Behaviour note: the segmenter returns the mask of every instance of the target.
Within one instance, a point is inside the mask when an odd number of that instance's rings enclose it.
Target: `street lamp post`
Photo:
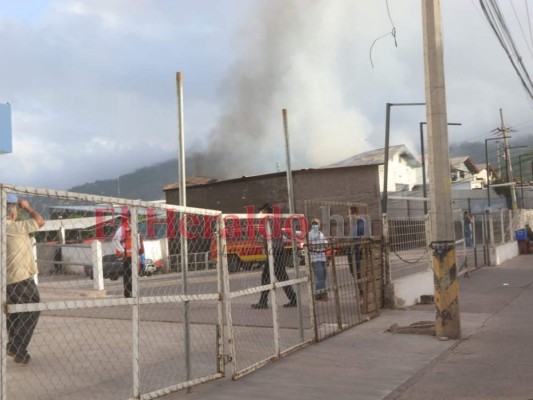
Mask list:
[[[384,182],[382,202],[382,213],[387,214],[388,189],[387,191],[388,181],[388,165],[389,153],[390,131],[390,112],[392,106],[425,106],[427,103],[386,103],[386,117],[385,138],[384,161]]]
[[[420,122],[420,134],[421,156],[422,168],[423,190],[423,197],[427,199],[427,185],[426,181],[425,162],[424,144],[423,125],[427,125],[427,122]],[[424,202],[424,215],[426,215],[428,211],[427,203],[426,199]],[[446,125],[450,125],[459,126],[463,124],[459,123],[449,123]]]

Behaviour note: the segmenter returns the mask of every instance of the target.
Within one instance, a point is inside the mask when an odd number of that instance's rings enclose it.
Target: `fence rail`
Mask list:
[[[2,314],[1,358],[0,375],[2,381],[0,399],[32,398],[48,399],[119,398],[152,398],[223,376],[222,307],[222,287],[220,270],[215,270],[201,281],[190,280],[187,293],[183,289],[183,276],[173,273],[142,278],[138,268],[127,269],[123,261],[103,266],[103,276],[88,277],[83,269],[51,273],[46,266],[54,263],[54,259],[38,260],[40,271],[38,290],[31,293],[32,303],[15,296],[17,284],[12,281],[12,264],[7,264],[8,252],[15,243],[6,238],[8,211],[12,210],[5,202],[7,192],[26,198],[34,209],[47,218],[45,226],[34,235],[43,252],[59,247],[45,241],[51,235],[50,226],[62,226],[68,236],[80,238],[78,243],[60,244],[65,258],[68,249],[71,260],[60,264],[92,265],[104,254],[95,252],[93,243],[107,243],[111,251],[115,220],[103,217],[121,207],[130,211],[132,237],[137,237],[137,222],[142,219],[149,222],[154,214],[164,214],[169,228],[164,241],[153,239],[158,247],[147,248],[151,255],[168,264],[169,255],[180,250],[167,243],[188,233],[179,229],[184,216],[203,222],[219,216],[220,212],[64,192],[5,185],[1,188],[2,210],[1,216],[2,244],[0,267],[3,286],[0,306],[8,312]],[[19,345],[17,337],[26,330],[23,321],[33,321],[35,330],[28,348]],[[139,244],[133,239],[131,265],[139,265]],[[124,278],[114,282],[104,278],[108,267]],[[25,350],[31,353],[30,366],[21,369],[16,363],[27,362]],[[94,290],[94,281],[106,280],[105,290]],[[84,224],[92,214],[95,224],[80,226],[82,217]],[[49,215],[62,215],[61,223],[56,223]],[[191,252],[195,253],[195,241],[187,239]],[[23,211],[19,210],[21,218],[29,218]],[[7,357],[7,350],[15,357]],[[22,247],[20,251],[33,251]],[[163,241],[169,248],[162,248]]]
[[[331,238],[332,250],[325,292],[330,294],[331,301],[317,301],[316,295],[323,293],[313,287],[313,269],[308,259],[304,215],[252,216],[254,229],[249,230],[250,215],[228,216],[216,211],[0,184],[0,277],[1,287],[0,308],[7,311],[0,316],[2,332],[0,339],[0,400],[33,398],[46,399],[132,398],[151,399],[225,376],[225,361],[231,360],[235,379],[312,343],[330,336],[377,315],[383,301],[383,268],[380,240],[370,238],[363,240]],[[46,218],[45,226],[33,234],[35,243],[17,250],[30,252],[37,261],[39,279],[31,301],[14,297],[13,264],[9,259],[13,244],[5,233],[11,228],[12,207],[6,204],[7,192],[26,198],[37,212]],[[115,255],[117,231],[131,229],[131,256],[120,259]],[[14,330],[14,325],[23,320],[31,320],[35,330],[28,347],[13,346],[14,337],[25,329],[23,324]],[[150,276],[144,273],[140,261],[142,249],[145,257],[160,265],[161,273]],[[31,353],[30,366],[20,367],[22,349]],[[271,298],[268,307],[250,307],[259,302],[265,292]],[[181,255],[187,252],[187,268],[181,268]],[[19,209],[20,220],[31,218]],[[166,227],[164,233],[155,230],[154,225]],[[142,243],[136,240],[142,224]],[[350,274],[350,258],[355,272]],[[356,260],[355,246],[361,252]],[[188,275],[189,270],[202,271]]]
[[[456,266],[459,274],[465,274],[470,270],[478,268],[484,265],[490,265],[490,249],[495,246],[514,241],[514,231],[529,218],[529,214],[522,212],[513,217],[511,210],[501,209],[473,214],[471,239],[467,240],[464,219],[464,210],[456,209],[453,213],[456,253]],[[429,214],[425,217],[421,216],[401,217],[385,217],[384,226],[387,226],[388,260],[391,280],[396,280],[426,271],[432,267],[432,258],[429,246],[431,239],[430,219]]]

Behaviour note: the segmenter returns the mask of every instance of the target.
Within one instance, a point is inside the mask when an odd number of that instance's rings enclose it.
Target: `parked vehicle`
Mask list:
[[[262,264],[266,261],[265,246],[264,240],[259,233],[262,231],[255,226],[253,238],[247,235],[247,231],[243,230],[241,237],[230,237],[226,238],[226,248],[229,272],[236,272],[242,269],[249,269],[255,264]],[[284,258],[288,267],[293,266],[292,259],[292,237],[290,228],[282,228]],[[296,247],[300,264],[305,264],[305,249],[304,251],[305,235],[300,231],[295,231]],[[216,262],[217,256],[217,244],[216,237],[212,237],[210,249],[210,256],[211,262]]]
[[[102,256],[102,266],[104,279],[116,280],[120,277],[124,275],[123,259],[120,255],[112,254]],[[150,276],[159,272],[160,270],[160,266],[156,265],[152,259],[147,258],[143,269],[141,259],[139,259],[139,276]],[[93,280],[93,269],[89,266],[85,266],[85,274]]]

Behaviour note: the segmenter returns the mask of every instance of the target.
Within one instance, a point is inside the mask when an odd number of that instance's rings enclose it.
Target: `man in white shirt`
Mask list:
[[[311,229],[308,234],[308,248],[310,255],[311,263],[315,279],[315,299],[319,301],[328,301],[328,296],[326,286],[327,267],[326,262],[326,250],[327,240],[324,234],[320,230],[320,221],[314,218],[311,224]]]
[[[34,277],[38,272],[37,265],[33,255],[33,247],[29,234],[35,232],[45,224],[44,219],[30,205],[27,200],[19,199],[14,194],[7,194],[7,219],[6,234],[7,262],[6,273],[7,283],[6,288],[7,304],[40,303],[40,295]],[[12,313],[7,314],[7,329],[8,333],[7,354],[14,357],[16,363],[27,364],[31,358],[27,350],[40,315],[39,311]],[[19,207],[29,215],[31,219],[17,221]]]

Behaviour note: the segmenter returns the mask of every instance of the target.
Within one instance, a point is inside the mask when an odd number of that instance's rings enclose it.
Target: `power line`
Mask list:
[[[369,52],[369,54],[370,62],[373,69],[374,67],[372,56],[372,51],[374,46],[377,41],[387,36],[391,35],[394,39],[395,47],[398,47],[396,36],[396,29],[394,23],[392,19],[388,2],[388,0],[385,0],[388,17],[392,27],[391,31],[375,39],[370,47]]]
[[[396,32],[395,24],[394,23],[391,16],[388,0],[385,0],[386,4],[387,11],[390,22],[391,23],[392,29],[391,33],[394,39],[395,45],[395,47],[397,47]]]
[[[528,21],[529,32],[531,41],[532,44],[533,42],[533,35],[532,30],[530,17],[528,5],[528,1],[526,0],[524,0],[526,9],[526,13]]]
[[[470,0],[471,2],[471,3],[476,10],[484,21],[485,21],[485,23],[487,22],[483,15],[483,14],[479,8],[475,6],[474,0]]]
[[[525,42],[527,48],[531,56],[533,57],[533,52],[532,52],[530,44],[527,39],[521,23],[515,8],[513,0],[510,1],[513,12],[517,21],[521,32]]]
[[[501,12],[495,0],[479,0],[480,4],[485,16],[494,32],[501,45],[506,53],[522,84],[522,85],[530,99],[533,99],[533,83],[522,61],[522,59],[518,51]]]

